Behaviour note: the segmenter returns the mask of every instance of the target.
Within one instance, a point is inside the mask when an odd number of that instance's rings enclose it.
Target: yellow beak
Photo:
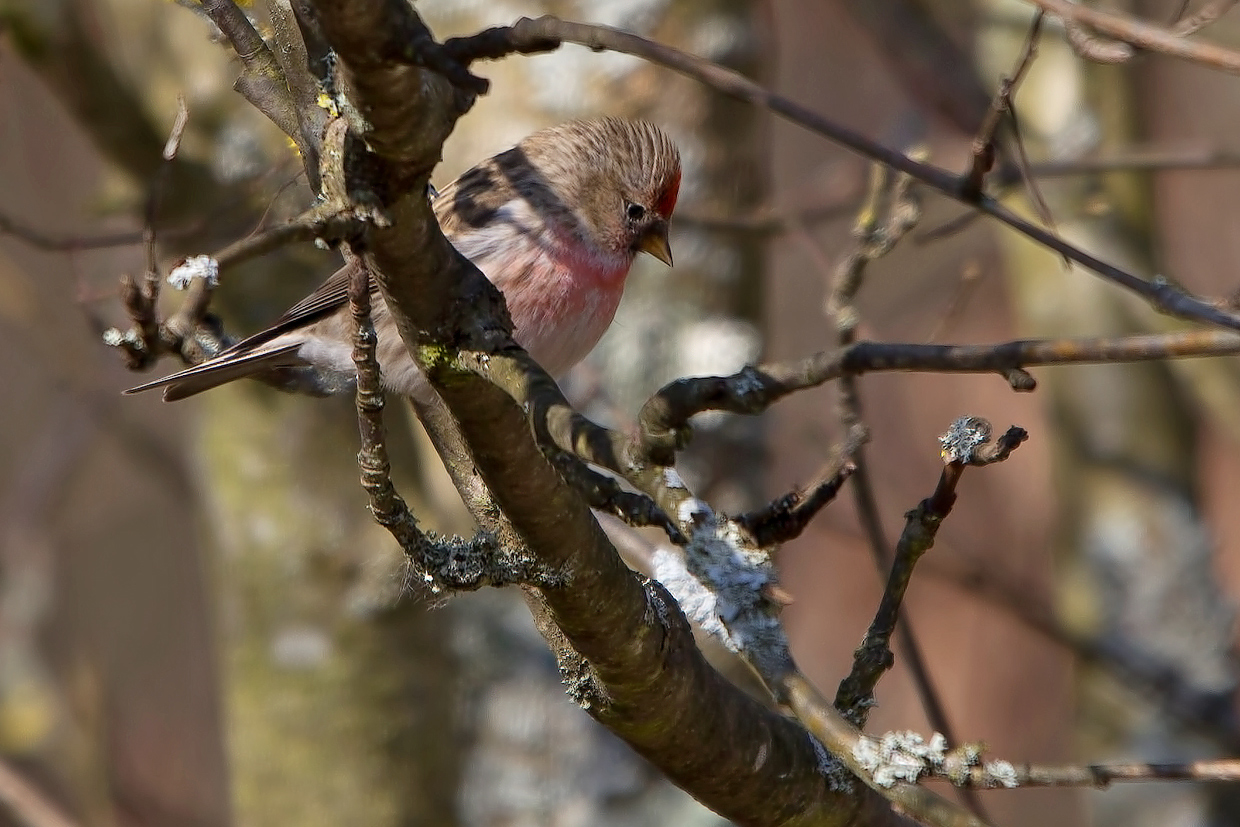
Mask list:
[[[668,266],[673,266],[673,260],[668,237],[668,227],[666,223],[660,222],[655,225],[643,236],[638,245],[638,249],[651,255]]]

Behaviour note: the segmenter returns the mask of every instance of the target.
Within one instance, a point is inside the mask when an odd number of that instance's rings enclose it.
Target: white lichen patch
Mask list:
[[[682,555],[671,549],[659,549],[654,556],[654,575],[676,599],[687,616],[730,650],[751,657],[780,657],[788,648],[774,608],[763,594],[764,588],[776,582],[775,572],[768,554],[763,549],[754,548],[733,522],[716,514],[706,502],[688,497],[678,505],[678,522],[689,539]]]
[[[668,489],[683,490],[687,490],[687,486],[674,467],[667,466],[662,470],[664,486]]]
[[[1010,762],[1003,760],[994,760],[986,763],[983,768],[988,780],[993,784],[1007,788],[1015,788],[1020,785],[1015,767]]]
[[[707,503],[691,497],[681,501],[677,508],[677,519],[681,524],[690,523],[696,524],[704,520],[712,519],[714,516],[713,511]]]
[[[939,437],[942,450],[941,455],[945,462],[973,462],[978,449],[989,442],[992,430],[988,423],[975,417],[963,416],[954,421],[947,432]]]
[[[655,551],[653,558],[653,575],[674,597],[687,617],[704,631],[723,642],[730,649],[736,652],[736,646],[731,642],[727,627],[721,619],[716,596],[699,580],[689,572],[680,553],[664,546]]]
[[[200,255],[187,258],[170,272],[167,278],[168,284],[176,290],[187,290],[194,279],[204,279],[209,287],[213,288],[219,285],[219,263],[212,257],[205,255]]]
[[[105,344],[111,347],[119,347],[126,344],[140,349],[144,347],[138,332],[132,328],[122,331],[115,327],[110,327],[103,332],[102,339]]]
[[[939,733],[935,733],[927,743],[919,733],[909,731],[887,732],[880,738],[864,736],[859,740],[853,751],[854,758],[871,774],[875,783],[883,787],[890,787],[899,782],[915,783],[921,776],[944,767],[946,756],[946,738]]]

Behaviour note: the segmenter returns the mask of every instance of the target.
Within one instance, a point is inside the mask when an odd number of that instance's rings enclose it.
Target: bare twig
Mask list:
[[[124,352],[128,366],[132,369],[144,369],[152,365],[161,353],[158,302],[160,287],[156,241],[156,228],[159,210],[188,119],[188,111],[183,97],[178,97],[178,111],[161,155],[163,161],[149,188],[146,202],[143,234],[146,268],[140,280],[126,274],[121,279],[121,298],[135,326],[127,334],[110,337],[107,342]]]
[[[857,470],[852,458],[868,436],[864,429],[858,426],[850,432],[844,443],[833,449],[831,459],[813,481],[802,488],[780,497],[761,509],[739,515],[735,519],[737,523],[749,531],[760,545],[767,546],[788,541],[800,535],[819,511],[832,501],[844,483]]]
[[[673,543],[681,546],[688,541],[674,521],[647,494],[625,490],[616,479],[593,470],[575,455],[557,448],[552,447],[544,451],[548,459],[572,487],[584,496],[592,508],[610,514],[635,527],[652,526],[662,529]]]
[[[852,671],[839,685],[834,704],[856,727],[863,728],[874,701],[873,693],[879,679],[894,663],[889,643],[896,626],[904,596],[917,561],[932,547],[941,523],[950,513],[956,498],[955,490],[965,467],[1001,461],[1026,437],[1022,429],[1012,428],[993,446],[987,447],[990,437],[990,426],[983,419],[967,418],[957,421],[943,438],[945,465],[934,493],[907,514],[905,528],[897,544],[887,584],[874,618],[861,645],[856,651]]]
[[[80,250],[99,249],[139,244],[143,242],[145,235],[143,231],[134,231],[113,233],[94,236],[57,235],[25,225],[17,219],[8,215],[0,214],[0,233],[17,238],[36,248],[53,252],[72,252]]]
[[[924,796],[925,788],[912,783],[918,777],[915,772],[905,776],[878,776],[863,758],[867,752],[868,741],[847,719],[832,706],[804,676],[796,672],[789,672],[779,677],[775,694],[832,754],[841,757],[851,771],[873,788],[879,790],[918,822],[946,827],[985,827],[985,820],[941,798]]]
[[[1085,158],[1032,160],[1028,162],[1027,176],[1034,179],[1069,177],[1104,172],[1163,172],[1228,169],[1240,166],[1240,155],[1228,149],[1136,147]],[[859,189],[852,188],[799,207],[762,206],[741,214],[677,211],[677,225],[767,234],[787,233],[798,224],[808,226],[820,222],[837,220],[855,213],[857,200],[861,194]],[[995,187],[1007,187],[1024,178],[1023,170],[1014,164],[996,169],[988,178]],[[915,236],[918,243],[955,232],[959,228],[946,226],[940,229],[925,231]],[[961,224],[973,222],[980,217],[975,211],[964,212],[958,220]]]
[[[1187,40],[1176,33],[1152,24],[1115,13],[1101,10],[1090,5],[1074,3],[1069,0],[1028,0],[1048,14],[1058,17],[1068,23],[1083,26],[1136,47],[1197,63],[1207,67],[1234,74],[1240,74],[1240,53],[1216,45]]]
[[[1211,0],[1206,3],[1194,14],[1179,19],[1172,29],[1172,33],[1180,37],[1187,37],[1197,32],[1218,20],[1236,5],[1237,0]]]
[[[911,190],[911,177],[893,175],[885,168],[875,168],[870,203],[861,211],[855,231],[857,247],[838,264],[830,280],[826,311],[835,328],[837,342],[841,348],[853,345],[860,316],[854,302],[869,264],[891,250],[915,225],[921,216],[920,204]],[[857,471],[853,496],[880,576],[890,567],[889,585],[874,621],[877,625],[887,612],[893,629],[901,597],[896,597],[893,610],[888,599],[900,562],[900,545],[892,558],[881,522],[876,490],[862,445],[856,454]],[[906,621],[899,629],[900,641],[919,700],[933,726],[949,735],[953,732],[944,706],[931,678],[911,621]],[[837,411],[841,425],[848,430],[862,427],[863,415],[858,376],[843,376],[837,397]],[[891,631],[887,628],[881,646],[886,653],[887,665],[873,672],[868,694],[850,699],[844,697],[844,683],[836,694],[836,706],[848,719],[864,725],[874,686],[893,658],[887,646]],[[985,818],[982,803],[967,792],[962,797],[978,818]],[[863,644],[854,663],[853,675],[858,673],[862,653],[868,650]],[[801,236],[808,246],[816,248],[807,234]]]
[[[302,129],[299,114],[283,69],[271,50],[245,14],[232,0],[202,0],[202,8],[228,40],[243,64],[243,72],[233,87],[270,120],[296,144],[312,180],[318,171],[318,148],[307,141]]]
[[[799,360],[746,367],[727,377],[698,377],[675,380],[664,387],[643,406],[643,424],[656,439],[666,438],[669,446],[677,444],[671,435],[683,432],[692,416],[712,409],[756,416],[789,394],[846,376],[877,372],[904,371],[999,374],[1018,391],[1032,390],[1036,385],[1023,369],[1034,366],[1165,360],[1171,358],[1210,357],[1240,353],[1240,334],[1206,330],[1175,333],[1109,337],[1020,340],[990,345],[941,345],[860,341],[835,351],[824,351]]]
[[[1068,786],[1104,788],[1115,782],[1140,782],[1182,780],[1234,783],[1240,780],[1240,759],[1218,759],[1178,763],[1122,763],[1075,766],[1013,765],[1006,762],[988,762],[986,766],[970,768],[966,783],[976,787],[995,788]]]
[[[1074,53],[1086,60],[1107,65],[1114,65],[1127,62],[1136,54],[1136,50],[1126,42],[1101,36],[1076,21],[1064,20],[1066,40]]]
[[[523,18],[510,27],[491,29],[474,38],[463,38],[454,53],[460,59],[491,58],[509,54],[546,51],[563,42],[635,55],[700,81],[725,94],[764,107],[863,156],[906,174],[942,194],[969,205],[1103,278],[1136,293],[1163,312],[1224,327],[1240,330],[1240,316],[1224,311],[1206,301],[1170,286],[1165,279],[1146,280],[1095,257],[1012,212],[992,197],[968,192],[963,177],[882,145],[861,134],[769,90],[737,73],[710,62],[621,30],[560,20],[552,16],[535,19]],[[1065,3],[1071,9],[1086,8]],[[1053,0],[1057,8],[1062,0]]]
[[[996,137],[1002,124],[1012,111],[1014,93],[1032,63],[1040,36],[1043,14],[1037,11],[1034,16],[1016,68],[1010,77],[1002,78],[987,115],[971,146],[971,166],[965,177],[965,188],[976,193],[981,192],[986,174],[994,167],[996,148]]]
[[[944,780],[964,789],[1013,789],[1023,787],[1089,787],[1104,788],[1115,782],[1182,780],[1234,783],[1240,779],[1240,759],[1225,759],[1175,763],[1147,763],[1141,762],[1085,765],[1018,765],[1002,759],[984,760],[982,745],[967,744],[951,749],[943,736],[937,733],[927,741],[912,731],[887,732],[880,737],[862,736],[855,750],[862,763],[882,784],[899,781]]]
[[[1031,590],[1028,583],[1002,574],[993,560],[961,560],[956,554],[950,566],[923,565],[922,570],[926,575],[945,579],[1007,614],[1030,630],[1063,647],[1076,658],[1104,669],[1117,676],[1137,693],[1159,707],[1167,717],[1178,722],[1231,753],[1240,752],[1240,730],[1237,726],[1230,693],[1211,692],[1195,687],[1176,669],[1126,647],[1120,642],[1088,637],[1067,628],[1050,608],[1050,598]]]
[[[195,364],[216,354],[228,342],[215,320],[208,318],[208,308],[222,269],[254,258],[296,241],[313,239],[328,246],[360,238],[370,227],[385,227],[388,221],[381,209],[349,191],[344,169],[352,144],[348,139],[347,123],[341,118],[330,122],[324,136],[321,170],[315,180],[323,180],[323,192],[315,206],[280,226],[245,237],[211,256],[197,256],[181,260],[168,276],[170,282],[187,293],[178,311],[161,322],[158,313],[159,274],[154,270],[153,231],[148,228],[148,271],[140,282],[127,275],[121,281],[122,299],[134,324],[127,332],[111,328],[103,334],[106,343],[123,351],[130,369],[146,369],[165,353],[177,354],[186,363]]]
[[[489,534],[481,532],[468,540],[459,537],[441,538],[420,528],[415,517],[392,483],[382,415],[385,403],[375,351],[377,338],[371,318],[370,272],[363,267],[356,267],[349,284],[349,301],[355,327],[353,359],[358,371],[356,405],[361,442],[358,457],[362,486],[370,499],[370,508],[377,522],[389,531],[400,545],[418,579],[433,592],[453,592],[520,583],[550,584],[559,582],[559,578],[526,555],[509,553]]]
[[[959,280],[946,309],[945,309],[927,338],[925,343],[930,344],[938,340],[943,333],[952,327],[957,320],[981,281],[983,271],[980,265],[976,260],[966,262],[963,266]]]
[[[60,806],[21,775],[7,761],[0,761],[0,807],[11,816],[19,827],[81,827],[78,823],[68,816]]]

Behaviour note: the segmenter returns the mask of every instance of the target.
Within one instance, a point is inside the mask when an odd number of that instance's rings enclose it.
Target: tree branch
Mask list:
[[[859,808],[855,795],[823,784],[813,743],[798,725],[768,711],[722,680],[702,659],[676,603],[660,585],[643,580],[625,567],[579,496],[563,482],[531,439],[523,412],[498,388],[459,367],[458,350],[489,354],[489,373],[502,372],[508,360],[495,358],[510,341],[510,324],[497,291],[444,239],[424,196],[427,178],[456,117],[467,103],[447,81],[382,50],[374,32],[408,30],[417,16],[404,2],[323,0],[315,4],[324,34],[341,58],[356,107],[370,125],[365,137],[382,175],[385,210],[393,226],[373,230],[364,253],[405,342],[458,422],[476,470],[526,547],[549,568],[563,574],[564,586],[541,586],[533,596],[539,625],[557,650],[570,692],[587,710],[704,803],[728,817],[748,824],[845,823]],[[474,507],[474,513],[485,529],[491,516]]]

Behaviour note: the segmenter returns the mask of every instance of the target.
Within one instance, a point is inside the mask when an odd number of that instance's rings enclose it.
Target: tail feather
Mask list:
[[[302,343],[296,342],[272,348],[240,353],[226,353],[195,366],[159,379],[125,390],[124,394],[134,394],[158,388],[164,388],[163,397],[165,401],[174,401],[185,398],[241,378],[249,377],[267,370],[284,367],[304,366],[308,363],[296,354]]]

